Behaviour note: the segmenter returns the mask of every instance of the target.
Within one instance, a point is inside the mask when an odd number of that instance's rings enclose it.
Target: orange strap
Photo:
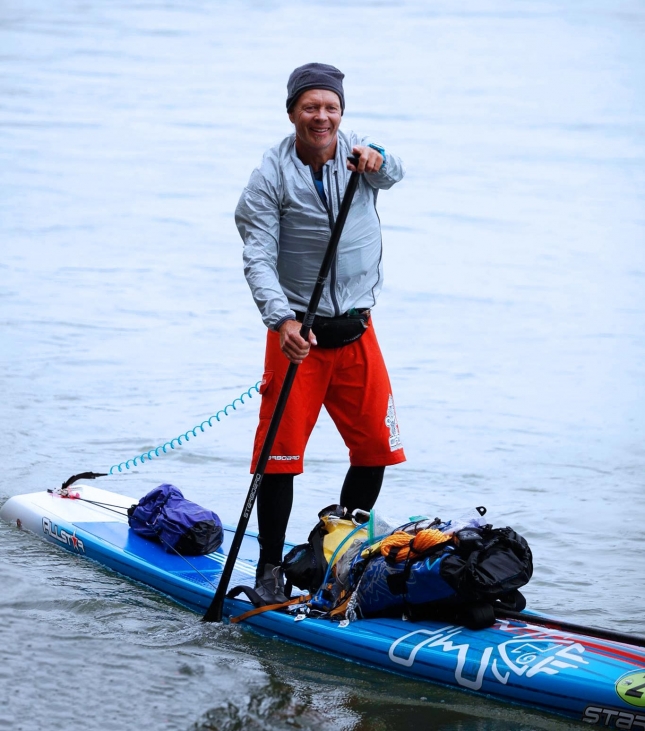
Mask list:
[[[347,606],[352,596],[353,592],[350,592],[335,608],[330,611],[329,616],[331,617],[342,616],[344,619]]]
[[[268,611],[279,610],[298,603],[303,603],[311,599],[311,595],[302,595],[286,602],[267,605],[261,607],[257,607],[242,614],[235,617],[230,618],[230,623],[239,623],[249,618],[263,613]]]

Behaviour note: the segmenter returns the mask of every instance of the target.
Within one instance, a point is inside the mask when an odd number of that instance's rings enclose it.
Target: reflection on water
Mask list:
[[[241,272],[241,245],[231,217],[240,192],[264,150],[290,130],[284,111],[286,79],[292,68],[311,59],[334,63],[346,73],[346,128],[368,133],[404,158],[408,172],[403,183],[379,197],[387,281],[374,317],[391,374],[408,463],[388,471],[379,508],[388,516],[443,515],[484,503],[494,524],[510,524],[525,535],[534,550],[536,573],[526,592],[531,606],[584,622],[645,635],[643,575],[645,363],[645,276],[643,154],[644,11],[637,2],[469,0],[458,9],[449,2],[345,3],[336,7],[285,0],[277,3],[30,2],[0,7],[0,272],[2,429],[0,498],[51,486],[86,468],[101,471],[193,427],[255,383],[261,373],[264,333]],[[403,729],[418,724],[446,729],[567,729],[563,722],[369,670],[229,627],[203,627],[195,616],[140,587],[1,525],[0,725],[24,729],[82,724],[86,729],[291,728]],[[234,523],[248,485],[248,463],[258,404],[254,399],[189,445],[131,474],[105,479],[101,486],[135,496],[166,480]],[[290,536],[304,540],[320,508],[336,499],[346,470],[345,447],[325,416],[311,436],[306,474],[298,479]]]

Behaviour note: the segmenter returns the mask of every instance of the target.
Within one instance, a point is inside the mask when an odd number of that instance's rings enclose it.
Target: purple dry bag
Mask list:
[[[178,488],[169,484],[163,484],[151,491],[136,504],[128,508],[128,522],[131,529],[144,538],[160,541],[166,551],[186,555],[201,555],[213,552],[222,544],[223,532],[221,521],[215,513],[186,499]]]

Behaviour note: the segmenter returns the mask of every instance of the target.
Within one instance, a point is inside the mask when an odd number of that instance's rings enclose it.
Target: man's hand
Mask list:
[[[317,342],[313,331],[309,331],[308,342],[303,339],[300,335],[301,323],[295,320],[287,320],[279,328],[281,350],[290,362],[300,365],[309,353],[311,344],[316,346]]]
[[[367,146],[354,146],[352,150],[353,155],[359,158],[357,167],[348,161],[347,167],[351,172],[358,171],[358,173],[374,173],[378,172],[383,164],[383,156],[376,150]]]

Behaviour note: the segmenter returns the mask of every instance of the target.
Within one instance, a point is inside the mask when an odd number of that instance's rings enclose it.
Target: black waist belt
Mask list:
[[[316,315],[314,321],[315,322],[323,322],[348,319],[349,318],[362,317],[366,316],[369,320],[370,312],[370,308],[361,308],[359,309],[352,309],[345,313],[337,317],[328,317]],[[306,313],[297,311],[295,311],[295,317],[298,322],[303,322]]]
[[[353,309],[337,317],[315,316],[312,329],[316,337],[318,347],[325,348],[336,348],[345,346],[359,339],[367,329],[370,317],[370,308]],[[297,322],[303,322],[305,313],[295,311]]]

